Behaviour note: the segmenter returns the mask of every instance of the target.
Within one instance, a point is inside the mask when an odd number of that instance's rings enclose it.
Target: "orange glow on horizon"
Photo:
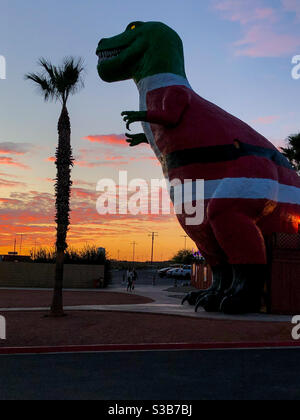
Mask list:
[[[87,245],[106,248],[109,258],[114,259],[120,258],[121,261],[132,261],[133,253],[132,242],[137,242],[135,254],[137,261],[149,261],[151,256],[151,240],[148,236],[154,229],[159,235],[155,242],[155,248],[154,261],[166,261],[173,257],[178,250],[184,248],[184,242],[181,237],[183,232],[178,222],[174,219],[162,224],[158,230],[157,225],[147,222],[138,222],[139,226],[139,231],[137,231],[136,226],[132,225],[132,233],[130,227],[126,221],[117,228],[113,229],[106,227],[97,227],[81,225],[71,227],[68,237],[68,243],[70,248],[80,249]],[[0,249],[0,254],[5,254],[14,251],[14,242],[16,238],[16,251],[20,253],[21,237],[22,233],[22,255],[29,255],[31,250],[35,248],[53,248],[55,241],[55,225],[26,226],[22,226],[22,230],[16,227],[6,230],[5,235],[1,234]],[[195,245],[190,239],[188,243],[188,248],[195,249]]]

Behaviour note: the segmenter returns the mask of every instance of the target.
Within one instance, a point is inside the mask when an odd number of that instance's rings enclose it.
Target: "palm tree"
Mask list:
[[[297,172],[300,173],[300,132],[299,134],[295,134],[288,137],[287,142],[287,148],[282,148],[282,152],[284,156],[288,159]]]
[[[68,247],[67,242],[67,235],[70,223],[70,198],[72,182],[71,179],[71,171],[74,160],[72,155],[71,140],[71,127],[67,104],[69,97],[77,92],[83,85],[83,80],[82,75],[84,68],[82,59],[69,58],[65,58],[61,66],[57,67],[46,60],[42,58],[38,62],[42,69],[42,73],[30,73],[25,76],[26,80],[31,80],[36,84],[43,95],[45,101],[51,100],[60,101],[62,108],[58,124],[58,146],[56,150],[56,162],[57,172],[55,188],[56,196],[56,215],[55,219],[57,226],[56,249],[56,263],[55,280],[53,300],[51,308],[51,316],[57,317],[64,316],[63,305],[63,280],[65,252]]]

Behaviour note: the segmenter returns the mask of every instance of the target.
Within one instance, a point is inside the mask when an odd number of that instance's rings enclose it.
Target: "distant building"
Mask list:
[[[31,262],[31,258],[28,256],[22,256],[17,254],[11,253],[10,254],[4,255],[0,255],[0,262]]]

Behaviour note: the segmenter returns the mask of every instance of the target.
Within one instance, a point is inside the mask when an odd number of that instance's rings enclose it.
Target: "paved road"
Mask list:
[[[85,400],[166,400],[203,400],[229,399],[242,400],[251,399],[300,400],[300,381],[299,349],[272,350],[239,350],[219,351],[141,352],[45,355],[35,356],[0,356],[0,400],[7,400],[70,400],[74,399]]]

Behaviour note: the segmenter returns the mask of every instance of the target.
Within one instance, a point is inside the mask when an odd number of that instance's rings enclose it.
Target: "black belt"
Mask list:
[[[236,141],[235,144],[213,146],[188,149],[183,150],[170,153],[166,157],[168,169],[175,169],[184,166],[200,163],[213,163],[231,161],[236,160],[242,157],[253,156],[264,158],[266,158],[278,165],[293,170],[292,166],[286,158],[276,149],[270,149]]]

